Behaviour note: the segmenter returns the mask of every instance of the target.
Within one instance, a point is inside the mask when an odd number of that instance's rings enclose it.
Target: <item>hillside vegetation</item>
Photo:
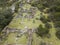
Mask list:
[[[60,45],[60,0],[0,0],[0,45]]]

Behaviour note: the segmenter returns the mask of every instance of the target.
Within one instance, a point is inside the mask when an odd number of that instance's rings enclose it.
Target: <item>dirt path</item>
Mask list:
[[[32,45],[33,37],[33,33],[36,32],[32,29],[29,29],[28,32],[28,38],[27,45]]]

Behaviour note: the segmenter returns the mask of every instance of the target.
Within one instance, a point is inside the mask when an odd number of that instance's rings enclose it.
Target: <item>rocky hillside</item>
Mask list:
[[[60,31],[59,30],[60,26],[59,28],[60,24],[59,21],[60,22],[59,18],[60,14],[59,16],[60,13],[58,13],[60,10],[57,10],[60,9],[60,7],[58,8],[57,6],[58,4],[55,4],[55,2],[56,3],[59,2],[54,0],[53,2],[54,2],[53,4],[52,1],[52,0],[50,2],[48,0],[43,1],[45,0],[41,1],[42,0],[17,0],[19,1],[15,0],[10,0],[7,2],[10,2],[6,5],[6,9],[10,9],[13,14],[11,15],[13,16],[12,19],[8,25],[4,28],[0,34],[0,45],[60,45]],[[4,6],[5,5],[1,6],[0,8]],[[54,14],[57,13],[59,14]],[[48,5],[48,1],[49,3]],[[54,3],[55,5],[54,7]],[[8,5],[9,4],[11,5]],[[51,5],[52,3],[52,6]],[[59,26],[58,24],[59,23]],[[59,31],[56,31],[57,30]]]

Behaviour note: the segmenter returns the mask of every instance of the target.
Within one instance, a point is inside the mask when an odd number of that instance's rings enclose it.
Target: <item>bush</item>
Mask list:
[[[60,30],[57,30],[56,35],[57,38],[60,39]]]
[[[55,21],[60,21],[60,12],[56,12],[55,11],[54,16]]]
[[[31,3],[32,6],[37,7],[40,11],[44,11],[42,10],[46,8],[39,2],[41,1],[39,1]]]
[[[45,16],[43,16],[39,19],[44,23],[47,23],[47,18],[46,20]]]
[[[54,23],[55,28],[60,28],[60,21],[57,21],[55,22]]]
[[[36,32],[39,36],[43,37],[47,35],[49,32],[49,30],[45,27],[44,29],[41,24],[37,29],[37,32]]]
[[[45,23],[45,27],[49,29],[52,28],[51,24],[47,23]]]

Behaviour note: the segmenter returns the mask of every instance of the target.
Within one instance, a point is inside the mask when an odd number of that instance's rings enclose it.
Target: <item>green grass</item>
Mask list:
[[[39,17],[41,12],[37,9],[36,13],[34,18],[29,20],[26,18],[23,20],[24,22],[25,23],[21,24],[22,21],[21,18],[16,18],[14,17],[12,21],[12,22],[7,26],[11,28],[24,29],[25,25],[26,26],[29,28],[35,28],[39,26],[41,23],[44,27],[44,24],[40,21],[35,19],[37,18],[41,18]],[[40,37],[39,36],[38,38],[36,33],[33,33],[33,40],[32,45],[39,45],[41,41],[43,41],[48,42],[53,44],[51,45],[60,45],[60,39],[59,41],[55,35],[55,33],[56,31],[52,22],[49,23],[52,25],[52,28],[51,28],[49,33],[51,34],[51,38],[49,38],[49,39],[45,37],[44,39]],[[26,44],[27,42],[27,40],[26,35],[24,35],[20,38],[17,40],[17,43],[15,39],[16,37],[15,38],[16,34],[17,33],[12,33],[8,35],[8,39],[4,42],[7,43],[12,43],[10,44],[15,43]],[[27,4],[26,5],[25,4],[23,8],[25,8],[23,9],[27,8],[29,10],[31,6],[32,5]],[[48,14],[45,14],[43,13],[47,19]],[[29,14],[27,13],[23,13],[23,15]],[[35,20],[35,23],[33,23],[33,20]],[[19,14],[14,14],[16,16]],[[26,7],[26,6],[27,6],[28,7]],[[18,11],[19,11],[19,10],[18,9]]]
[[[26,36],[24,34],[23,36],[18,38],[16,42],[16,35],[18,34],[14,33],[13,33],[9,34],[9,35],[6,41],[5,42],[6,45],[7,43],[10,44],[16,44],[14,43],[21,44],[26,44],[27,40]]]
[[[9,27],[13,28],[17,28],[24,29],[25,25],[26,26],[29,28],[34,28],[39,26],[40,23],[41,25],[41,21],[37,20],[36,19],[36,18],[40,18],[40,10],[39,12],[37,8],[35,16],[33,19],[28,20],[28,18],[24,18],[23,21],[25,23],[21,24],[22,21],[21,18],[14,18],[10,24],[9,23]],[[25,8],[29,10],[31,7],[31,5],[27,4],[23,6],[24,10]],[[23,17],[24,16],[29,13],[23,13]],[[33,23],[33,20],[35,20],[35,23]],[[17,13],[15,17],[18,15]],[[26,7],[26,5],[27,5],[27,6]],[[28,8],[28,6],[29,6],[29,7]],[[15,15],[15,14],[14,13],[14,15]]]
[[[11,28],[24,29],[25,26],[27,26],[28,28],[35,28],[39,26],[39,24],[42,24],[42,22],[38,20],[36,20],[36,18],[41,18],[39,17],[40,16],[40,13],[37,8],[36,14],[35,14],[35,17],[32,19],[28,20],[28,18],[24,18],[23,22],[25,23],[21,24],[22,21],[21,18],[15,18],[18,14],[16,13],[14,15],[15,17],[13,19],[10,24],[7,26]],[[27,38],[26,38],[26,35],[23,35],[23,36],[17,40],[17,42],[16,41],[15,38],[16,38],[16,33],[11,33],[8,35],[7,40],[5,41],[5,43],[14,44],[14,43],[26,44],[27,43]],[[31,5],[28,4],[24,5],[24,7],[23,7],[24,9],[26,8],[29,10],[31,8]],[[28,13],[23,13],[23,15],[29,14]],[[35,23],[33,23],[33,20],[35,20]],[[26,6],[28,6],[26,7]],[[19,10],[18,11],[19,11]]]
[[[53,23],[51,21],[52,28],[51,28],[49,33],[51,34],[51,38],[43,37],[45,38],[38,37],[36,33],[33,34],[33,40],[32,44],[35,45],[39,45],[41,41],[47,42],[48,43],[52,43],[52,45],[60,45],[60,40],[58,39],[57,38],[55,34],[56,33],[56,29],[54,27]]]

